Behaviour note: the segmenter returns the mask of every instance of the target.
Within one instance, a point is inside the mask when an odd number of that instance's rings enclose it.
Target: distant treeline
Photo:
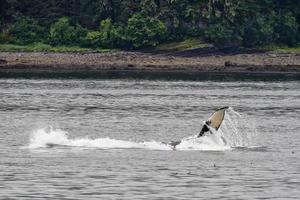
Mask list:
[[[199,37],[218,46],[236,46],[253,47],[276,43],[292,46],[297,44],[300,40],[299,26],[300,22],[300,0],[295,0],[0,0],[0,43],[28,44],[38,42],[54,45],[76,45],[85,47],[104,48],[137,48],[155,46],[160,43],[179,40],[190,37]]]

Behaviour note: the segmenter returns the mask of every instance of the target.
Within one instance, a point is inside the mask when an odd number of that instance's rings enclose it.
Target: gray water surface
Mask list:
[[[300,81],[279,82],[275,81],[264,82],[260,81],[176,81],[120,80],[24,79],[0,79],[0,199],[211,199],[300,199]],[[183,151],[170,151],[142,148],[98,148],[88,143],[79,147],[75,145],[30,148],[32,135],[38,130],[46,130],[49,125],[59,130],[67,132],[68,141],[77,141],[81,138],[91,142],[101,138],[131,142],[154,141],[158,143],[181,139],[198,133],[202,124],[217,107],[229,105],[256,126],[256,134],[252,134],[251,143],[238,148],[234,147],[223,151],[201,151],[197,150]],[[59,142],[60,136],[53,135],[50,141]],[[240,124],[242,128],[247,124]]]

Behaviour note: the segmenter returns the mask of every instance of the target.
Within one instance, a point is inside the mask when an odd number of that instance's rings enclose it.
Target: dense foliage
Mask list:
[[[69,19],[65,17],[61,18],[50,27],[49,36],[49,40],[50,44],[55,45],[69,45],[76,44],[76,45],[80,44],[83,38],[87,34],[87,30],[83,28],[78,24],[73,25],[71,24]]]
[[[37,0],[0,0],[0,42],[23,44],[28,44],[36,42],[41,42],[53,45],[78,45],[86,47],[105,48],[138,48],[155,46],[162,42],[178,40],[188,37],[194,37],[201,38],[213,43],[217,46],[238,46],[253,47],[275,43],[293,46],[298,44],[300,37],[299,27],[300,19],[300,0],[294,0],[47,0],[43,1]]]
[[[44,39],[45,38],[44,31],[45,33],[45,29],[41,26],[40,26],[36,20],[29,18],[19,18],[21,19],[17,19],[15,23],[10,27],[9,32],[12,37],[13,37],[15,42],[19,44],[27,44],[35,42],[38,42]]]
[[[139,14],[135,14],[130,18],[128,20],[128,24],[126,28],[127,38],[129,44],[136,48],[146,46],[155,46],[166,37],[167,29],[163,22],[159,20]]]

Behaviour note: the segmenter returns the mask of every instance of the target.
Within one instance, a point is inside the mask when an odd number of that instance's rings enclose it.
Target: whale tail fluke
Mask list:
[[[229,108],[227,105],[226,107],[222,107],[216,110],[205,123],[202,128],[200,132],[197,137],[200,137],[204,135],[205,133],[210,131],[209,127],[214,128],[216,130],[218,130],[221,125],[223,121],[225,116],[225,111]]]
[[[205,133],[210,132],[210,128],[215,128],[213,129],[218,130],[221,125],[223,121],[225,116],[225,111],[229,108],[227,105],[226,107],[222,107],[217,109],[210,117],[205,123],[202,127],[201,131],[200,132],[197,136],[198,137],[200,137],[204,135]],[[175,148],[175,147],[181,143],[181,139],[180,141],[173,141],[167,144],[169,144],[174,150]]]

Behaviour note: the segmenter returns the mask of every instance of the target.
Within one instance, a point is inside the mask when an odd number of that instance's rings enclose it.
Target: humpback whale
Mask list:
[[[211,129],[212,128],[217,131],[220,127],[223,121],[225,116],[225,111],[229,108],[227,105],[226,107],[222,107],[215,110],[215,111],[204,124],[201,129],[198,135],[197,134],[197,138],[204,136],[205,134],[209,132],[211,134],[212,134]],[[182,141],[183,140],[181,140],[179,141],[172,141],[169,143],[168,143],[174,150],[178,144],[179,145]]]

